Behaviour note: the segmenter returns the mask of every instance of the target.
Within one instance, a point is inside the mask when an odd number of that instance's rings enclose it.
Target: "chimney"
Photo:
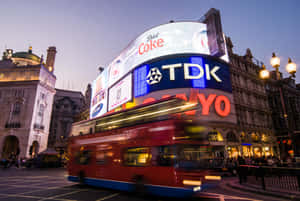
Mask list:
[[[49,72],[53,73],[54,71],[54,67],[56,52],[57,54],[56,47],[54,46],[52,46],[48,48],[47,53],[46,63],[46,67],[49,71]]]

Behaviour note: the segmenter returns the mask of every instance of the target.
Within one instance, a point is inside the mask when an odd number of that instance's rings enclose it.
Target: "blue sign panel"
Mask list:
[[[136,97],[145,95],[148,93],[160,90],[179,88],[207,88],[218,89],[223,91],[232,92],[231,84],[230,79],[230,74],[228,64],[216,60],[210,57],[194,56],[175,56],[171,58],[161,59],[157,61],[147,63],[142,65],[138,67],[134,70],[134,96]]]

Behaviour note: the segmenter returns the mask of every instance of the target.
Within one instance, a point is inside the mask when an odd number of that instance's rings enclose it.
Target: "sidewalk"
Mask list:
[[[269,188],[265,190],[262,189],[261,186],[251,184],[247,183],[240,184],[238,179],[235,180],[227,181],[225,184],[231,188],[238,189],[242,191],[248,191],[254,193],[271,196],[285,198],[285,199],[296,200],[300,200],[300,191],[290,191],[282,189],[274,188]]]

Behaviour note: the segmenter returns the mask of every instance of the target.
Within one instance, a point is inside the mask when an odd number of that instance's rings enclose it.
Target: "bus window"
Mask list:
[[[215,159],[213,155],[212,149],[210,146],[188,145],[179,145],[177,148],[178,157],[178,161],[177,165],[179,168],[190,169],[199,169],[197,168],[203,169],[214,168],[216,164],[215,163]]]
[[[149,148],[147,147],[137,147],[135,148],[130,148],[126,149],[123,156],[124,158],[124,165],[129,166],[147,166],[149,163],[150,158],[151,160],[151,155],[149,152]]]
[[[85,165],[89,164],[91,155],[91,152],[88,150],[82,150],[84,151],[80,151],[75,154],[75,159],[76,163],[83,165]]]
[[[174,164],[175,156],[174,147],[172,146],[161,146],[159,147],[154,147],[152,151],[153,153],[153,157],[157,160],[153,160],[152,163],[153,165],[162,166],[173,166]]]
[[[112,152],[107,150],[100,150],[96,152],[96,164],[101,165],[103,165],[107,163],[109,159],[109,157],[113,156],[112,155]]]

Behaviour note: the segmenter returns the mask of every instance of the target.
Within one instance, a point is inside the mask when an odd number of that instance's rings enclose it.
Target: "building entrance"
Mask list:
[[[38,154],[39,150],[39,143],[36,141],[34,141],[31,146],[30,148],[31,150],[31,154],[29,154],[33,157],[34,157]]]
[[[19,141],[17,137],[12,135],[8,136],[6,136],[3,143],[2,156],[2,158],[8,158],[18,156],[20,152],[19,143]]]

